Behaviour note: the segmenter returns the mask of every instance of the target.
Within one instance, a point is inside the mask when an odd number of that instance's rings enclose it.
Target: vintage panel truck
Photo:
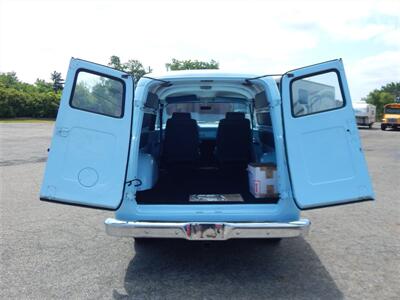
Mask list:
[[[72,58],[70,64],[55,126],[40,195],[40,200],[115,211],[115,217],[105,220],[106,232],[111,235],[144,238],[179,238],[191,240],[224,240],[234,238],[268,238],[277,239],[296,236],[306,233],[311,221],[301,218],[299,211],[375,199],[359,137],[342,60],[334,60],[290,71],[280,76],[227,73],[212,70],[171,72],[159,75],[147,73],[134,87],[134,80],[129,74],[97,64]]]

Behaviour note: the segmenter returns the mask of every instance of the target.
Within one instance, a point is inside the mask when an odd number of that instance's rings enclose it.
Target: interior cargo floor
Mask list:
[[[247,171],[242,169],[219,170],[214,168],[204,169],[189,169],[177,169],[168,171],[164,170],[160,171],[158,182],[153,189],[137,192],[136,198],[137,204],[226,204],[230,203],[235,204],[254,204],[277,203],[279,197],[255,198],[249,191],[249,187]],[[225,201],[221,202],[217,201],[209,202],[190,202],[190,195],[205,195],[203,194],[211,195],[215,194],[219,195],[226,194],[239,194],[244,201]]]

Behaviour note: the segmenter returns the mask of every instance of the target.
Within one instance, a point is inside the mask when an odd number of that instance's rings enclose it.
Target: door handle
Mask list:
[[[69,129],[67,128],[57,128],[57,134],[62,137],[67,137],[69,133]]]

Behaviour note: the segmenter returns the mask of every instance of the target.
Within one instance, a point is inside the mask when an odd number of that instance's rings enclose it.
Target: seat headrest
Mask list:
[[[226,119],[231,120],[240,120],[245,119],[245,114],[241,112],[227,112],[226,115]]]
[[[191,114],[189,113],[178,112],[174,112],[172,115],[172,119],[177,120],[190,120],[191,118]]]

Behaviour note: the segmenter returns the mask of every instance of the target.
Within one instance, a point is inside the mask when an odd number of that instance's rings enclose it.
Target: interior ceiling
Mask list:
[[[208,85],[200,84],[187,84],[183,85],[174,85],[166,87],[162,87],[157,90],[157,94],[159,98],[163,101],[168,97],[176,97],[188,95],[195,95],[199,100],[206,99],[211,99],[219,97],[230,98],[253,99],[256,93],[254,87],[247,86],[235,84]]]
[[[201,91],[193,91],[189,93],[186,91],[179,92],[175,93],[169,95],[169,97],[174,96],[182,96],[190,94],[192,95],[196,95],[196,96],[199,100],[203,99],[207,99],[221,97],[225,97],[230,98],[228,97],[236,98],[240,98],[247,99],[241,94],[228,91],[217,91],[203,90]]]

